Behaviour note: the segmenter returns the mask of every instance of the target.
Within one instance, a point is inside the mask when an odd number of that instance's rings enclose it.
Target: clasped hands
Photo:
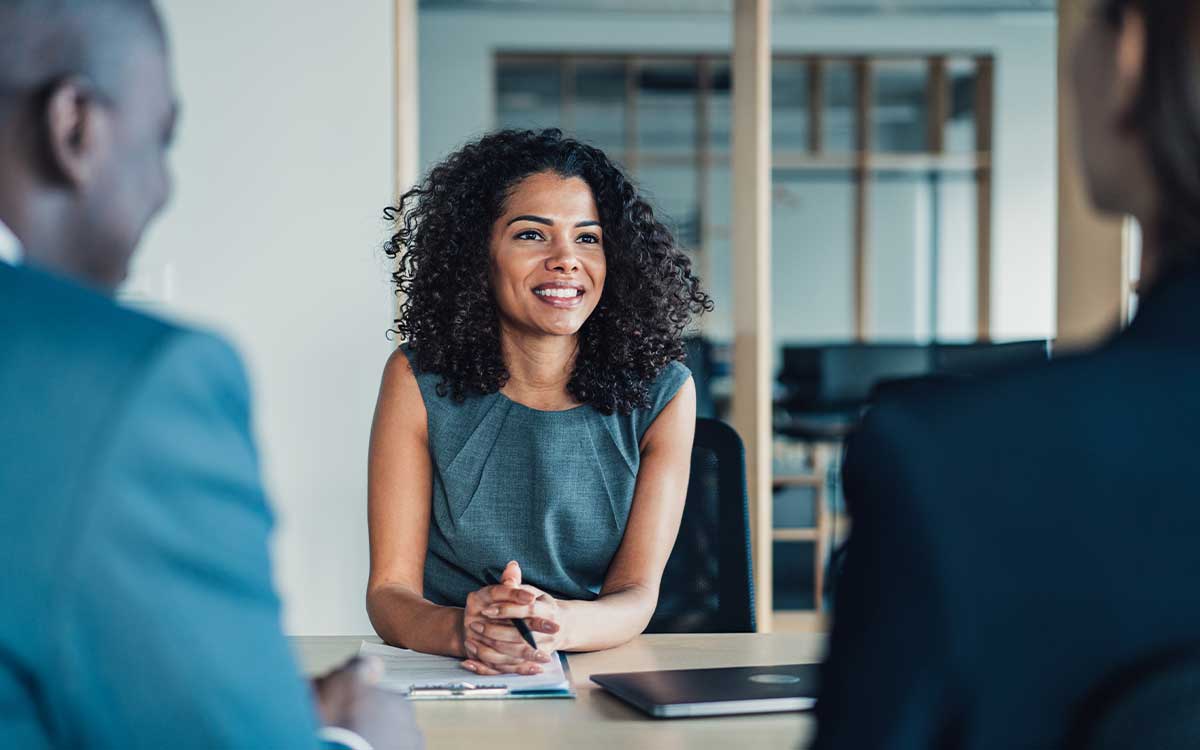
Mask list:
[[[539,674],[564,642],[561,621],[562,610],[558,601],[535,587],[523,583],[520,565],[514,561],[506,565],[500,584],[485,587],[468,595],[463,617],[464,648],[468,657],[463,663],[464,668],[481,675],[495,675],[507,673],[530,675]],[[533,634],[537,649],[531,648],[512,623],[512,619],[523,619]]]

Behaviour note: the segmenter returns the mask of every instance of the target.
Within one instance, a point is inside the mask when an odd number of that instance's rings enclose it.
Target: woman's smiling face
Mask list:
[[[524,179],[511,190],[500,217],[493,226],[490,245],[491,281],[501,320],[506,324],[529,333],[563,336],[576,335],[595,309],[603,292],[606,274],[606,262],[603,233],[595,200],[587,183],[579,177],[563,177],[553,173],[537,173]]]

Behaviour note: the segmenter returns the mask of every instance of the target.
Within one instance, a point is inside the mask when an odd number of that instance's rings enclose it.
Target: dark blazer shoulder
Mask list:
[[[861,425],[848,442],[844,467],[848,505],[855,505],[856,497],[890,491],[885,486],[865,487],[882,482],[881,473],[914,488],[906,502],[941,507],[950,488],[946,486],[952,476],[989,474],[1012,461],[1013,451],[1019,449],[1026,457],[1060,450],[1066,442],[1080,442],[1080,434],[1094,417],[1096,398],[1101,398],[1122,366],[1114,352],[1106,349],[969,380],[907,383],[882,395],[867,413]],[[950,523],[949,516],[939,510],[936,523]]]
[[[893,422],[902,421],[948,437],[957,432],[987,435],[990,429],[1007,422],[1028,424],[1045,419],[1048,413],[1076,404],[1084,399],[1090,384],[1096,386],[1114,371],[1114,358],[1119,356],[1113,348],[1106,347],[1096,351],[1066,356],[1044,363],[1016,368],[978,378],[948,381],[914,381],[882,393],[864,421],[864,429],[888,429]]]

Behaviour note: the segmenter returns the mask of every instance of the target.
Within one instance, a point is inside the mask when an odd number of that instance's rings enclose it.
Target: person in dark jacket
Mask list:
[[[906,390],[877,404],[848,449],[844,485],[853,524],[817,713],[816,750],[907,748],[1028,749],[1062,747],[1089,695],[1115,673],[1200,638],[1200,330],[1200,3],[1195,0],[1107,0],[1097,3],[1072,55],[1086,183],[1094,204],[1105,213],[1136,216],[1144,235],[1139,311],[1131,326],[1094,351],[965,384]]]

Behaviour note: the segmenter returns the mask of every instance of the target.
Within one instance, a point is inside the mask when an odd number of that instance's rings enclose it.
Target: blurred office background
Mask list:
[[[836,471],[843,423],[876,381],[976,367],[980,345],[1016,359],[1044,356],[1057,328],[1056,270],[1058,262],[1057,13],[1054,0],[775,0],[772,29],[771,303],[776,436],[773,446],[774,608],[814,613],[823,563],[849,526],[837,500]],[[396,190],[396,16],[394,0],[361,0],[351,5],[273,0],[206,3],[162,0],[175,49],[184,118],[174,162],[178,190],[173,204],[152,231],[124,294],[131,303],[212,326],[232,336],[247,359],[254,385],[265,474],[280,518],[276,568],[292,634],[369,633],[362,602],[367,570],[365,461],[371,414],[380,372],[393,344],[385,336],[392,314],[381,212]],[[630,171],[688,248],[718,306],[692,334],[703,411],[727,418],[732,386],[734,232],[731,167],[731,2],[724,0],[423,0],[417,5],[418,165],[422,171],[471,138],[497,127],[557,127],[603,148]],[[819,626],[821,620],[783,615],[779,626]]]

